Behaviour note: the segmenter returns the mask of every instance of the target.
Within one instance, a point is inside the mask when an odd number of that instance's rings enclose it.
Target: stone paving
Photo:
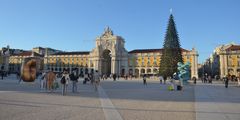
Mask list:
[[[119,81],[121,82],[116,82],[113,85],[112,82],[104,82],[102,85],[104,89],[115,106],[121,115],[123,119],[130,120],[170,120],[174,119],[183,120],[191,120],[195,119],[194,104],[194,91],[193,86],[190,86],[185,89],[184,92],[176,91],[167,91],[166,85],[161,85],[156,81],[152,81],[146,86],[142,85],[142,81]]]
[[[206,84],[198,83],[198,84],[195,88],[195,95],[196,103],[195,101],[196,116],[197,120],[240,120],[240,87],[236,87],[236,84],[230,84],[229,88],[225,88],[222,82],[216,82],[212,84]]]
[[[240,120],[240,88],[231,85],[227,90],[221,83],[207,84],[198,83],[197,85],[186,85],[183,91],[167,91],[167,85],[160,85],[158,81],[154,80],[148,80],[148,85],[146,86],[142,85],[142,80],[116,80],[118,81],[106,80],[101,82],[101,86],[97,92],[92,88],[94,87],[90,84],[83,85],[81,80],[78,84],[78,93],[71,93],[71,84],[68,88],[69,93],[65,96],[61,96],[61,89],[59,89],[53,93],[44,92],[40,92],[38,81],[34,83],[24,83],[18,84],[18,82],[13,75],[0,81],[0,120],[55,120],[110,120],[114,119],[125,120],[193,120],[205,120],[209,119],[224,120]]]

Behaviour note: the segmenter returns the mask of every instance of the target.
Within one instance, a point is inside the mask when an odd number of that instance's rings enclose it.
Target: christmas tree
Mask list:
[[[183,62],[181,51],[181,49],[178,34],[175,25],[174,19],[172,13],[169,18],[169,20],[166,35],[164,41],[164,42],[161,59],[159,71],[160,75],[161,75],[165,77],[172,76],[176,71],[177,73],[177,63],[179,62]]]

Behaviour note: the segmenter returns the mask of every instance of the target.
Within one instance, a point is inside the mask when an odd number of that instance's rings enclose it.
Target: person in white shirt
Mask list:
[[[100,76],[97,70],[96,70],[93,76],[93,80],[95,80],[93,82],[95,90],[96,92],[98,89],[98,87],[100,83]]]
[[[238,87],[240,87],[240,73],[239,73],[237,78],[238,82]]]
[[[65,95],[67,92],[67,87],[69,83],[70,78],[68,72],[66,71],[64,71],[62,75],[61,81],[62,87],[62,95]]]
[[[43,86],[47,83],[45,83],[46,81],[46,77],[45,79],[46,73],[47,72],[43,72],[40,80],[40,89],[43,90],[45,86]]]
[[[160,84],[162,84],[163,78],[162,76],[159,76]]]

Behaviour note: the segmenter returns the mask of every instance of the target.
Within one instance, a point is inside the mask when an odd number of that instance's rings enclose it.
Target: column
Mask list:
[[[142,76],[141,75],[141,69],[143,68],[139,68],[139,73],[138,77]]]
[[[114,57],[112,57],[111,66],[111,73],[115,74],[116,72],[116,58]]]
[[[121,69],[120,71],[121,65],[121,59],[118,59],[118,75],[120,75],[120,73]]]
[[[129,75],[127,74],[129,74],[128,62],[128,58],[126,57],[124,57],[124,62],[125,70],[125,74]]]
[[[227,59],[227,55],[225,53],[224,58],[224,75],[227,75],[228,73],[228,66],[227,62],[228,60]]]
[[[195,74],[195,55],[194,54],[190,57],[192,57],[191,70],[191,78],[190,78],[191,80],[193,76],[194,78]]]
[[[132,67],[132,75],[135,75],[135,67]]]
[[[198,80],[198,55],[196,55],[195,58],[195,76]]]
[[[94,68],[95,70],[99,70],[100,75],[101,74],[101,70],[97,68],[99,68],[99,59],[98,61],[95,57],[94,64]]]
[[[224,61],[223,55],[220,54],[219,56],[220,58],[219,62],[220,66],[220,74],[221,78],[224,77],[224,63],[223,65]]]

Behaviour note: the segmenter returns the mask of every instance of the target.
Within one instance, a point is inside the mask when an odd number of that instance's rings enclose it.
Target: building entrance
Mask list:
[[[106,74],[107,76],[111,74],[111,51],[107,49],[103,51],[102,58],[102,74]]]

